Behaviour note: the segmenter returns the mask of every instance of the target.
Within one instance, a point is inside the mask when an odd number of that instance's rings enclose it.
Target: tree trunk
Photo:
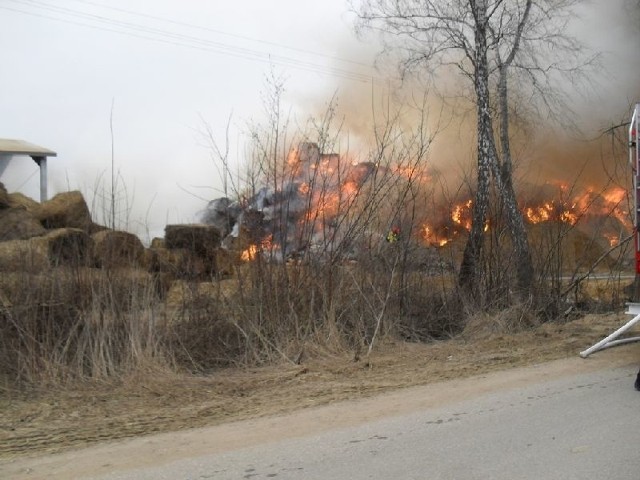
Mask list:
[[[533,265],[529,246],[527,233],[522,214],[518,206],[513,184],[512,169],[512,159],[510,149],[508,103],[507,76],[506,66],[501,65],[498,89],[500,113],[500,139],[502,164],[499,172],[495,174],[496,180],[500,182],[499,190],[517,260],[516,269],[518,295],[526,297],[530,291],[533,281]]]
[[[474,297],[478,294],[477,288],[479,280],[479,269],[482,251],[484,230],[488,205],[491,168],[492,164],[496,162],[491,117],[489,106],[489,77],[487,57],[487,7],[484,0],[480,0],[471,3],[476,23],[475,34],[475,51],[474,55],[475,67],[474,86],[476,95],[477,113],[477,187],[472,214],[472,224],[463,255],[459,276],[459,284],[462,290]]]

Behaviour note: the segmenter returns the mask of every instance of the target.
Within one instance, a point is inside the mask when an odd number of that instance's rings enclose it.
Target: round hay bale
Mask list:
[[[122,231],[106,230],[102,230],[92,235],[94,264],[100,268],[129,267],[139,267],[142,263],[144,252],[144,247],[138,237],[130,233]]]
[[[47,246],[41,243],[35,243],[31,240],[13,240],[4,242],[0,242],[0,271],[5,272],[15,272],[36,273],[48,269],[50,265]]]
[[[29,212],[35,215],[35,213],[40,206],[38,202],[27,196],[21,193],[17,192],[13,192],[8,195],[9,201],[9,206],[13,208],[24,208]]]
[[[97,223],[92,223],[92,225],[91,225],[88,233],[91,235],[102,231],[109,230],[109,228],[105,226],[101,225]]]
[[[38,248],[46,251],[50,266],[86,266],[92,257],[92,251],[93,243],[91,237],[83,230],[75,228],[65,228],[53,230],[42,237],[31,238],[30,242]]]
[[[24,208],[4,208],[0,210],[0,242],[12,240],[23,240],[43,235],[47,232],[36,218]]]
[[[1,181],[0,183],[0,209],[8,208],[10,206],[9,201],[8,193],[3,183]]]
[[[48,229],[67,228],[74,228],[83,230],[88,233],[94,225],[87,205],[82,195],[79,191],[72,191],[58,194],[48,201],[42,203],[36,211],[36,216],[41,222],[44,227]]]

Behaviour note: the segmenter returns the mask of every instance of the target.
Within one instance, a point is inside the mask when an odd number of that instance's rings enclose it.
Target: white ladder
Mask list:
[[[580,353],[580,357],[585,358],[590,354],[603,349],[613,347],[617,345],[639,341],[640,341],[640,336],[618,339],[617,338],[629,330],[640,321],[640,303],[627,303],[627,309],[626,314],[634,315],[634,318],[621,327],[613,333],[591,347],[581,352]]]

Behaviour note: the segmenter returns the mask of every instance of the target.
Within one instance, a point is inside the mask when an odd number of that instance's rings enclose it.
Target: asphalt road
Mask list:
[[[216,427],[199,430],[195,440],[192,433],[168,434],[154,444],[155,460],[134,462],[127,467],[115,468],[119,456],[135,456],[142,443],[124,443],[119,450],[111,450],[111,463],[105,463],[104,451],[93,460],[90,453],[81,452],[60,457],[53,463],[41,463],[22,470],[22,478],[82,478],[105,480],[128,479],[343,479],[500,480],[595,479],[640,480],[640,393],[632,389],[638,365],[628,361],[608,367],[604,353],[596,361],[602,365],[593,371],[570,372],[585,369],[591,360],[566,360],[562,372],[552,363],[397,392],[383,400],[370,399],[292,416],[245,422],[237,427],[262,429],[266,436],[257,436],[243,444],[235,441],[238,431]],[[296,428],[305,416],[314,415],[320,423],[306,433]],[[77,477],[62,467],[61,460],[85,466]],[[365,409],[368,413],[357,411],[360,420],[351,422],[339,412],[350,409]],[[189,453],[171,456],[185,444]],[[403,407],[405,401],[415,403],[409,408]],[[146,439],[144,445],[152,444],[156,440]]]
[[[335,430],[318,435],[267,444],[220,454],[182,460],[166,466],[103,476],[99,479],[279,479],[488,479],[497,480],[532,479],[595,479],[640,480],[640,394],[632,388],[635,371],[629,368],[619,369],[590,373],[487,395],[457,404],[377,421],[361,426]]]

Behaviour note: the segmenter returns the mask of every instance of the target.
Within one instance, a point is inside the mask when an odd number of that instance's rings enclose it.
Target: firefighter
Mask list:
[[[395,243],[399,240],[400,236],[400,228],[396,226],[394,226],[388,233],[386,238],[387,242],[391,243]]]

